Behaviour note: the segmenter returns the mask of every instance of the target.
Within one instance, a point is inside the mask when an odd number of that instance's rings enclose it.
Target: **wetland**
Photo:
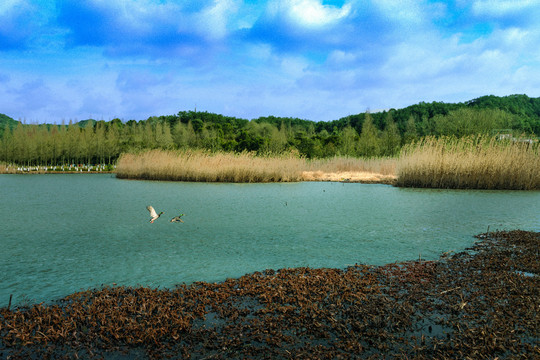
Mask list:
[[[308,182],[249,184],[119,180],[112,174],[68,175],[0,175],[0,210],[7,216],[0,231],[2,240],[0,293],[2,356],[27,356],[30,352],[52,357],[97,355],[117,358],[127,351],[128,358],[174,356],[228,358],[232,357],[331,358],[361,353],[368,357],[383,353],[403,357],[459,356],[473,352],[503,356],[538,354],[537,335],[533,331],[539,315],[532,304],[538,296],[538,244],[540,191],[526,191],[405,189],[386,185],[331,182]],[[145,207],[149,204],[166,213],[151,225]],[[489,226],[491,235],[483,235],[484,245],[465,253],[475,242],[473,235],[484,233]],[[54,316],[59,322],[39,323],[40,316]],[[186,223],[168,223],[181,212]],[[520,228],[531,232],[494,232]]]

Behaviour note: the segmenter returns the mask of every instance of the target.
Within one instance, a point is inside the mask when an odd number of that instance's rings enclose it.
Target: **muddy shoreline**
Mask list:
[[[478,234],[478,243],[464,252],[443,254],[438,261],[414,261],[377,266],[357,265],[344,269],[322,269],[300,268],[262,271],[214,284],[201,282],[169,289],[110,287],[76,293],[49,305],[36,305],[24,308],[0,309],[0,358],[76,358],[135,359],[157,358],[228,359],[232,358],[291,359],[381,358],[394,359],[468,358],[475,359],[527,359],[540,357],[540,262],[540,232],[509,231]]]

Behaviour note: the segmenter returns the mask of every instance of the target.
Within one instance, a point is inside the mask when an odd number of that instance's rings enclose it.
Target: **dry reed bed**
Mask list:
[[[212,153],[204,151],[172,151],[152,150],[136,154],[123,154],[119,159],[116,171],[117,177],[129,179],[164,180],[215,182],[285,182],[311,180],[326,180],[324,174],[335,173],[337,178],[344,172],[361,172],[383,174],[391,177],[395,169],[396,159],[362,159],[343,157],[338,157],[327,159],[308,160],[295,154],[289,154],[262,156],[251,153],[226,153],[222,152]]]
[[[123,154],[118,161],[117,170],[117,177],[131,179],[162,180],[217,182],[280,182],[299,181],[302,168],[302,161],[292,156],[265,157],[246,152],[240,153],[211,153],[203,151],[170,151],[152,150],[136,154]]]
[[[446,137],[440,138],[429,137],[403,148],[399,160],[397,186],[412,187],[475,189],[498,189],[531,190],[540,189],[540,160],[538,143],[500,141],[495,138],[487,136],[472,136],[459,139]]]

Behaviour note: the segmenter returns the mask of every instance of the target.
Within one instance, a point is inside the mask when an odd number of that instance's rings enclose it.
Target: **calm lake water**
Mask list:
[[[0,175],[0,211],[3,215],[0,231],[0,306],[6,306],[12,293],[14,305],[54,300],[74,292],[104,285],[139,285],[168,288],[177,284],[198,281],[215,282],[257,271],[301,266],[342,268],[357,263],[378,264],[415,259],[436,259],[442,252],[463,250],[474,242],[473,235],[490,230],[517,229],[540,231],[540,192],[432,190],[401,189],[385,185],[319,182],[250,184],[159,182],[118,180],[111,174],[94,175]],[[146,207],[150,204],[165,214],[151,225]],[[183,212],[185,223],[169,223],[170,218]]]

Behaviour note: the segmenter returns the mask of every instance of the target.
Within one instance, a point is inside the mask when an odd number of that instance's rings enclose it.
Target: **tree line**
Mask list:
[[[421,103],[397,110],[393,109],[375,113],[366,112],[327,122],[316,122],[295,118],[273,117],[260,117],[251,121],[207,112],[181,111],[176,115],[154,116],[142,121],[130,120],[126,122],[119,119],[108,121],[87,120],[58,125],[47,124],[29,125],[0,114],[0,161],[19,164],[41,165],[114,163],[122,152],[135,152],[147,149],[201,149],[232,152],[252,151],[261,154],[292,152],[310,158],[321,158],[337,156],[368,157],[395,156],[404,145],[425,136],[453,135],[459,137],[473,134],[512,130],[517,133],[534,134],[540,133],[540,98],[530,98],[525,95],[513,95],[506,97],[487,96],[464,103]]]

